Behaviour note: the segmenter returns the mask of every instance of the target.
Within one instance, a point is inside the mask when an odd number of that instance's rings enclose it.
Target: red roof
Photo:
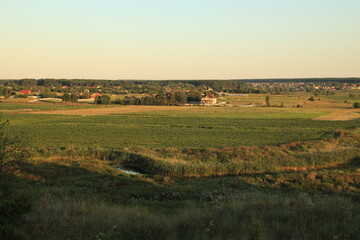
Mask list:
[[[33,92],[30,90],[24,90],[20,91],[20,94],[30,94]]]
[[[99,93],[95,93],[91,95],[91,98],[95,98],[97,96],[101,96],[103,95]]]

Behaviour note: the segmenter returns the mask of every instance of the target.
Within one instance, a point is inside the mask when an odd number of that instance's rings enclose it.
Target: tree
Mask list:
[[[103,104],[107,105],[111,104],[111,97],[108,95],[104,95],[100,96],[97,96],[95,99],[94,103],[97,104]]]
[[[353,108],[360,108],[360,103],[359,102],[355,102],[353,105]]]
[[[70,102],[78,102],[78,96],[75,94],[71,94],[70,98]]]
[[[70,102],[71,98],[70,94],[68,93],[64,93],[62,97],[62,101],[66,102]]]
[[[78,98],[76,94],[68,93],[64,93],[63,97],[62,98],[63,101],[68,102],[77,102],[78,100]]]
[[[187,95],[187,101],[192,102],[200,102],[201,98],[201,94],[199,92],[195,91],[190,91]]]
[[[183,92],[176,92],[175,94],[175,98],[178,105],[182,105],[186,104],[187,100],[187,97],[185,93]]]
[[[266,106],[269,107],[270,107],[270,97],[268,96],[267,95],[265,99],[266,102]]]
[[[85,90],[82,96],[83,99],[89,99],[90,97],[90,95],[89,90]]]

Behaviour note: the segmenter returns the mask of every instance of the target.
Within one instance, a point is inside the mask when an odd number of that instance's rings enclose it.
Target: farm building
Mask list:
[[[20,94],[23,95],[28,94],[32,94],[32,91],[30,90],[24,90],[20,91]]]
[[[93,93],[95,94],[91,94],[91,98],[93,99],[97,97],[98,96],[102,96],[102,94],[98,93]]]
[[[217,102],[217,98],[211,97],[205,97],[201,98],[200,104],[203,105],[215,105]]]

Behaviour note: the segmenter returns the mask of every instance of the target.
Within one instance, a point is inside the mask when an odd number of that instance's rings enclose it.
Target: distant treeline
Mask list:
[[[244,79],[222,80],[102,80],[80,79],[31,79],[9,80],[0,80],[0,84],[7,86],[19,85],[26,88],[39,87],[59,87],[63,86],[74,87],[97,87],[106,88],[121,87],[125,89],[132,89],[137,87],[146,88],[157,88],[167,86],[171,87],[176,86],[183,88],[196,88],[204,86],[219,91],[229,89],[227,90],[249,89],[247,82],[248,83],[254,83],[295,82],[302,82],[306,83],[315,82],[321,82],[356,83],[360,83],[360,78],[297,78],[293,79],[287,78],[289,79]]]
[[[286,78],[262,79],[242,79],[237,81],[240,81],[250,83],[258,83],[265,82],[269,83],[280,82],[286,83],[291,82],[302,82],[306,83],[315,82],[322,82],[327,83],[331,82],[344,83],[360,83],[360,77],[354,77],[350,78]]]
[[[19,80],[0,80],[0,86],[8,87],[19,90],[26,89],[35,89],[46,88],[54,90],[55,89],[62,89],[62,87],[75,88],[92,88],[96,89],[99,88],[109,90],[109,93],[123,93],[123,91],[130,91],[133,93],[149,93],[154,92],[158,93],[162,90],[211,90],[232,92],[241,93],[262,93],[263,91],[249,86],[248,84],[242,81],[236,80],[169,80],[165,81],[135,80],[82,80],[76,79],[72,80],[60,79],[23,79]]]
[[[21,86],[29,87],[36,87],[40,86],[49,87],[57,87],[66,86],[71,87],[75,86],[80,87],[98,87],[107,88],[118,87],[131,88],[134,86],[157,86],[161,87],[166,86],[194,87],[205,86],[215,89],[225,88],[236,89],[246,86],[246,84],[241,80],[166,80],[162,81],[152,80],[84,80],[76,79],[72,80],[60,79],[22,79],[20,80],[0,80],[0,84],[1,83],[5,86],[10,86],[14,84]]]

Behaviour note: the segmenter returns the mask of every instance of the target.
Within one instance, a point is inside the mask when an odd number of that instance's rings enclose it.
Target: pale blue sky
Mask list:
[[[0,78],[90,78],[113,79],[201,79],[301,77],[337,77],[360,76],[360,0],[191,0],[24,0],[0,0]]]

